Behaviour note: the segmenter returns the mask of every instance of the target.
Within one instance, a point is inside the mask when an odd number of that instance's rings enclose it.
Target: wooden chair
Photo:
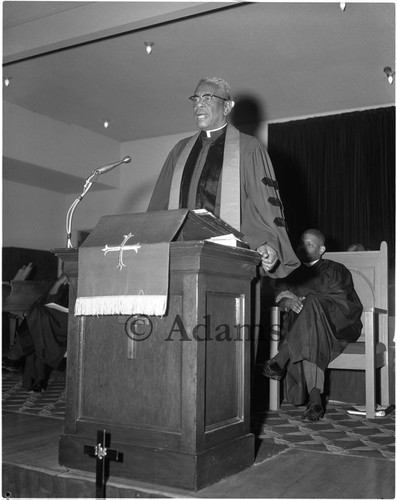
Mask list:
[[[323,258],[342,263],[350,270],[356,291],[364,307],[362,318],[363,328],[361,336],[356,343],[349,344],[343,353],[341,354],[329,364],[328,369],[365,370],[366,418],[375,418],[377,378],[377,369],[379,369],[380,387],[380,405],[389,406],[389,374],[388,351],[388,277],[387,246],[386,242],[382,242],[379,251],[339,252],[326,252]],[[281,308],[274,305],[271,309],[271,327],[270,356],[273,357],[277,353],[280,336],[280,318]],[[280,406],[280,382],[270,379],[270,410],[277,410]]]

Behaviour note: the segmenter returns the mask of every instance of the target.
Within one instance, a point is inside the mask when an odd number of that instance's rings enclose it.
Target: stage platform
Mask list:
[[[342,428],[345,423],[341,418],[332,425],[326,419],[309,435],[310,429],[296,427],[291,413],[292,409],[288,408],[286,417],[274,415],[262,429],[262,438],[255,465],[243,471],[196,492],[160,487],[113,477],[110,464],[110,476],[106,486],[106,498],[322,498],[326,490],[326,498],[395,498],[394,473],[394,416],[366,422],[359,418],[351,419],[351,429],[344,437]],[[2,497],[14,498],[95,498],[95,461],[93,458],[93,473],[86,473],[58,466],[58,440],[63,428],[63,420],[56,418],[3,411],[2,427],[3,453]],[[358,436],[353,428],[366,428],[366,437],[359,439],[362,450],[353,445]],[[339,445],[345,442],[345,452]]]
[[[253,466],[196,492],[166,488],[115,477],[115,463],[110,461],[110,475],[106,485],[106,498],[325,498],[395,498],[395,412],[394,408],[384,417],[372,419],[347,414],[348,405],[343,403],[329,403],[324,418],[319,423],[301,422],[302,409],[284,403],[278,412],[267,411],[263,404],[265,388],[258,386],[252,420],[252,431],[256,438],[256,458]],[[95,459],[92,459],[92,474],[58,465],[58,451],[59,437],[62,433],[65,408],[65,376],[63,371],[53,371],[46,391],[39,393],[29,392],[21,387],[21,373],[3,369],[2,378],[2,498],[96,498]]]

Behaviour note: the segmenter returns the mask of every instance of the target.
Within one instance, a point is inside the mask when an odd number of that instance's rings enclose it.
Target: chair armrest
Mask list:
[[[388,314],[388,311],[380,308],[374,307],[367,307],[363,308],[363,313],[371,313],[380,315],[381,314]]]
[[[274,305],[270,307],[270,311],[274,311],[276,312],[278,311],[279,313],[284,312],[288,312],[288,309],[286,307],[282,307],[277,305]]]

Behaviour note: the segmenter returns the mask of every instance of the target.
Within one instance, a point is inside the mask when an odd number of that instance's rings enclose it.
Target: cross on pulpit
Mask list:
[[[84,453],[92,457],[96,457],[96,498],[106,498],[106,492],[105,488],[107,479],[109,475],[109,461],[111,460],[119,462],[122,462],[123,454],[117,450],[109,449],[110,441],[110,434],[103,430],[97,430],[97,444],[94,446],[84,445]]]
[[[119,262],[116,267],[121,271],[123,267],[126,267],[123,261],[123,252],[129,250],[134,250],[137,254],[140,247],[142,246],[138,243],[133,245],[126,245],[127,241],[134,236],[131,232],[130,234],[124,235],[124,239],[119,246],[110,247],[106,244],[102,250],[105,256],[109,252],[119,252]]]

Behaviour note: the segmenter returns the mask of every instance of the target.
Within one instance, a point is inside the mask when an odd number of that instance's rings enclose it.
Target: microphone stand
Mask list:
[[[91,174],[86,180],[84,186],[83,191],[76,199],[72,204],[69,209],[66,216],[66,224],[67,244],[67,248],[74,248],[71,241],[72,221],[73,215],[76,208],[78,204],[83,198],[89,190],[100,174],[96,169]]]
[[[128,163],[132,160],[128,155],[121,160],[112,164],[101,167],[93,171],[90,176],[86,179],[83,191],[77,199],[73,202],[68,211],[66,217],[67,248],[73,248],[71,240],[71,232],[72,220],[73,214],[77,205],[81,201],[92,185],[93,182],[95,182],[99,175],[109,171],[123,163]]]

